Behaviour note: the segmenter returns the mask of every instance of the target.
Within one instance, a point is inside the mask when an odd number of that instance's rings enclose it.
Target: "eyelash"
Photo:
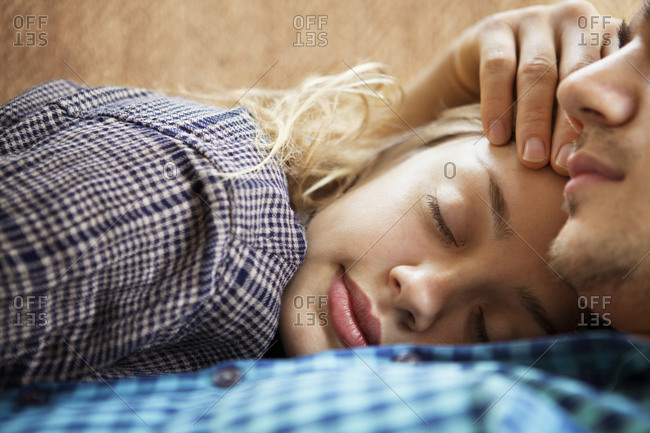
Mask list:
[[[617,34],[619,42],[619,49],[626,45],[628,42],[629,44],[631,34],[630,33],[630,28],[628,24],[627,24],[625,20],[623,20],[617,31]]]
[[[437,199],[434,195],[430,194],[427,197],[427,205],[431,215],[433,221],[438,231],[444,238],[447,244],[448,245],[452,245],[458,247],[459,245],[454,236],[451,230],[450,230],[441,214]]]
[[[475,329],[477,337],[479,342],[489,342],[490,340],[486,330],[485,319],[482,307],[479,307],[477,317],[476,315]]]

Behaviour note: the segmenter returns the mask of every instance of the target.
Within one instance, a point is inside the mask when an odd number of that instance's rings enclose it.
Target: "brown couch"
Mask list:
[[[223,87],[288,87],[307,74],[337,72],[362,61],[380,61],[390,65],[394,74],[404,80],[413,75],[441,50],[456,34],[482,17],[497,11],[539,3],[531,0],[474,0],[432,1],[418,0],[372,1],[331,0],[315,2],[296,0],[271,1],[255,0],[226,1],[128,0],[102,1],[58,0],[4,0],[1,10],[0,43],[0,83],[0,104],[33,85],[56,78],[67,78],[93,85],[117,84],[162,89],[185,89],[202,92]],[[601,13],[628,17],[642,0],[594,0]]]

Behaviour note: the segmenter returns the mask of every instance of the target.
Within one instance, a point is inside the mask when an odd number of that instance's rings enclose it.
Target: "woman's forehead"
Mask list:
[[[490,163],[491,162],[497,163],[501,156],[500,154],[491,155],[490,145],[486,138],[479,136],[462,137],[454,138],[433,147],[426,148],[426,155],[435,159],[444,164],[455,165],[467,163],[474,163],[480,160]]]

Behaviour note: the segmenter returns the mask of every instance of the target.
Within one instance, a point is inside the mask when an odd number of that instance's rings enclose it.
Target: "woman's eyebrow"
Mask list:
[[[484,202],[491,210],[494,233],[497,240],[503,240],[509,238],[513,233],[509,221],[509,209],[497,176],[493,169],[484,161],[479,158],[478,161],[485,170],[487,174],[489,183],[489,203],[481,198]]]
[[[629,20],[628,37],[631,40],[634,36],[638,34],[647,33],[649,29],[650,25],[650,0],[645,0],[642,6],[638,8]]]
[[[650,25],[650,0],[645,0],[643,4],[640,8],[643,19],[644,20],[646,25]]]

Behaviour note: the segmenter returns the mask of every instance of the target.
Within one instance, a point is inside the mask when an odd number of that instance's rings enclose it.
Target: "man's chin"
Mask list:
[[[587,236],[583,236],[583,228],[575,218],[570,218],[560,232],[552,242],[550,246],[549,255],[549,264],[553,270],[563,277],[566,282],[573,286],[579,295],[588,295],[593,282],[594,274],[594,270],[598,264],[593,262],[598,260],[590,253],[596,245],[590,245],[594,239],[591,239]]]
[[[549,257],[549,265],[571,285],[572,285],[580,296],[586,296],[610,294],[620,285],[624,275],[629,269],[626,263],[618,259],[624,256],[623,251],[617,251],[618,240],[607,238],[603,231],[592,230],[582,222],[572,217],[567,222],[550,246]]]

